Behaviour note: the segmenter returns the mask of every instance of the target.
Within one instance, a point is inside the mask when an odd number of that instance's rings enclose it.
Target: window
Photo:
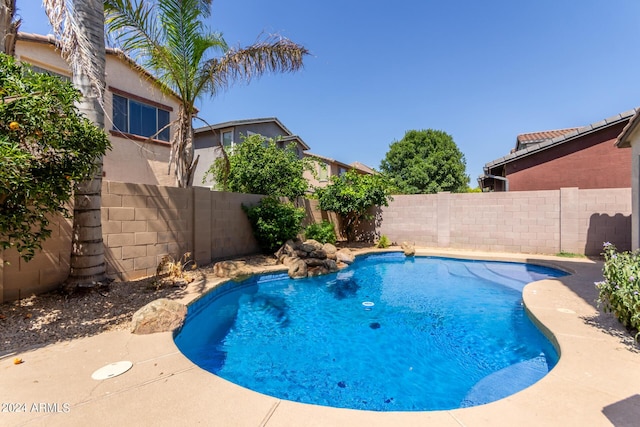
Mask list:
[[[233,139],[233,131],[224,131],[222,132],[221,133],[221,141],[224,148],[227,149],[233,147],[234,144]]]
[[[341,176],[347,172],[347,169],[343,167],[339,166],[341,167],[338,167],[338,175]]]
[[[318,162],[318,180],[322,182],[323,181],[328,181],[329,169],[328,165],[324,162]]]
[[[63,80],[64,81],[70,82],[72,80],[69,76],[40,67],[35,65],[30,65],[30,67],[34,72],[42,74],[46,74],[51,76],[55,76]]]
[[[169,124],[169,111],[135,100],[113,93],[113,124],[114,130],[146,137],[150,137]],[[169,141],[169,129],[168,127],[153,138],[164,141]]]

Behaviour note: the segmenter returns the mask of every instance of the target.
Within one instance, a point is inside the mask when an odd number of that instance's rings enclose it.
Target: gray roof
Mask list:
[[[577,129],[557,137],[533,144],[528,145],[523,149],[514,152],[485,164],[484,169],[487,171],[494,167],[503,165],[511,162],[517,159],[533,154],[589,134],[619,123],[633,117],[638,109],[634,109],[616,115],[600,121]]]
[[[283,136],[283,140],[297,140],[302,146],[304,150],[308,150],[310,148],[298,135],[294,135],[280,120],[275,117],[267,117],[265,118],[243,119],[224,122],[206,126],[194,129],[194,133],[201,133],[216,130],[238,126],[274,122],[288,134]]]

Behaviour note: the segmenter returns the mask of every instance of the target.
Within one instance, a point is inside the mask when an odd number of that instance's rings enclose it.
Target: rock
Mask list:
[[[335,260],[336,259],[336,255],[337,249],[333,244],[329,243],[325,243],[322,247],[322,250],[326,253],[327,257],[327,258]]]
[[[215,276],[223,278],[234,278],[240,276],[251,274],[251,272],[244,261],[222,261],[214,264],[213,271]]]
[[[283,255],[279,260],[279,263],[285,265],[285,266],[289,266],[298,260],[300,258],[287,255]]]
[[[415,254],[415,249],[414,245],[406,241],[401,243],[401,248],[406,256],[414,256]]]
[[[323,265],[319,265],[321,266],[316,266],[309,268],[308,273],[308,277],[312,277],[327,274],[329,273],[329,270]]]
[[[300,249],[306,251],[304,252],[310,253],[316,250],[321,249],[322,249],[323,245],[315,240],[311,239],[310,239],[308,240],[307,240],[301,245]]]
[[[131,332],[135,334],[147,334],[172,331],[182,326],[187,313],[187,307],[183,304],[179,303],[175,301],[163,298],[153,301],[141,308],[133,314],[131,325]]]
[[[307,277],[308,271],[307,264],[303,260],[299,259],[289,265],[288,274],[289,276],[294,279]]]
[[[324,259],[312,258],[307,258],[303,260],[307,265],[307,266],[311,267],[324,266]]]
[[[322,259],[326,259],[327,257],[327,253],[322,249],[316,249],[309,254],[309,257],[313,258]]]
[[[329,259],[325,259],[324,261],[324,265],[329,271],[330,272],[337,272],[339,269],[337,264],[335,260]]]
[[[336,253],[336,259],[338,262],[342,262],[348,264],[354,263],[355,257],[351,251],[347,248],[344,248],[339,250]]]
[[[283,255],[287,255],[291,256],[297,250],[299,250],[302,243],[299,239],[291,239],[286,241],[284,245],[275,253],[276,258],[280,258]]]

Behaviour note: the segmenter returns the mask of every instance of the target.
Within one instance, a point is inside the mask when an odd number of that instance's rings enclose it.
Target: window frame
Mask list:
[[[147,140],[159,130],[171,122],[171,113],[174,108],[113,87],[108,88],[112,95],[112,107],[111,114],[112,128],[110,134],[129,137],[136,139]],[[146,136],[141,133],[149,133],[144,131],[144,120],[142,120],[145,108],[147,112],[151,109],[155,109],[155,131],[150,135]],[[141,116],[139,125],[143,132],[137,134],[131,130],[132,106],[139,107]],[[164,144],[169,144],[171,136],[170,127],[167,128],[150,140]],[[119,118],[116,111],[116,105],[117,99],[125,99],[126,111],[120,113]],[[126,130],[118,128],[123,115],[125,116],[126,124]]]

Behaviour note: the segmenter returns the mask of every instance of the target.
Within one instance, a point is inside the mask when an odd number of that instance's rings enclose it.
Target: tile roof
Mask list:
[[[549,148],[572,140],[616,124],[629,119],[636,114],[636,109],[633,109],[580,128],[576,128],[572,130],[567,129],[567,132],[553,138],[544,140],[540,142],[528,144],[523,148],[485,164],[484,169],[488,172],[491,168],[511,162],[518,158],[524,157]]]
[[[566,129],[552,130],[536,132],[521,134],[517,136],[516,150],[522,145],[540,142],[562,136],[580,128],[568,128]]]
[[[615,145],[619,148],[627,148],[631,147],[631,144],[629,138],[635,130],[640,124],[640,107],[635,108],[635,114],[630,120],[617,138]]]

